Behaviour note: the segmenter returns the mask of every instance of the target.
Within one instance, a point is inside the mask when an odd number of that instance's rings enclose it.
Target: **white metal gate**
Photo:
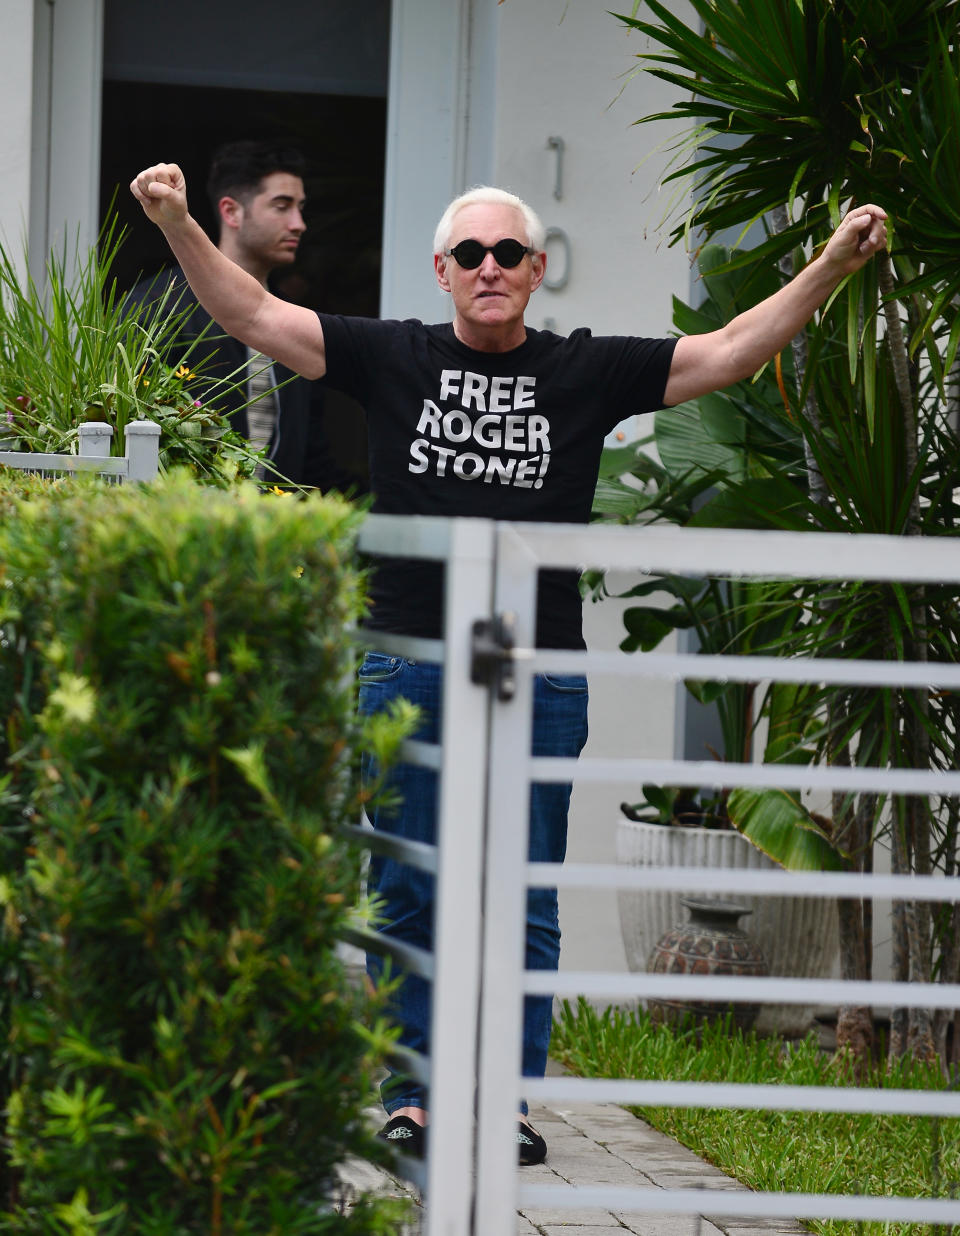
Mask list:
[[[960,665],[554,651],[533,649],[537,569],[584,565],[673,575],[960,583],[960,553],[952,540],[829,534],[493,523],[477,520],[371,517],[360,536],[364,550],[447,561],[445,641],[377,636],[380,650],[445,663],[442,748],[410,744],[407,758],[440,768],[439,846],[410,848],[410,860],[437,872],[436,952],[431,956],[389,948],[434,984],[432,1057],[409,1065],[431,1087],[431,1150],[424,1168],[411,1164],[410,1177],[424,1189],[427,1236],[509,1236],[518,1208],[539,1207],[792,1218],[834,1218],[960,1224],[960,1201],[951,1199],[647,1190],[523,1185],[517,1174],[513,1136],[518,1100],[605,1101],[643,1105],[898,1113],[960,1118],[960,1093],[551,1078],[534,1081],[519,1076],[523,995],[528,994],[824,1003],[960,1008],[960,984],[834,983],[809,979],[524,971],[525,889],[538,886],[720,891],[720,876],[687,868],[631,869],[609,864],[528,864],[526,790],[530,781],[627,780],[691,786],[722,785],[960,795],[960,772],[604,758],[548,759],[530,756],[533,674],[605,671],[630,676],[960,688]],[[723,893],[960,901],[960,881],[917,877],[724,870]],[[467,1120],[476,1093],[477,1129]]]

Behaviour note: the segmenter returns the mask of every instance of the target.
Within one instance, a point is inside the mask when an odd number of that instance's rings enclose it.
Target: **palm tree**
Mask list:
[[[762,243],[731,258],[730,267],[775,263],[788,276],[825,240],[849,204],[878,201],[891,215],[892,250],[844,284],[794,347],[789,380],[781,380],[785,416],[801,427],[805,465],[800,480],[771,459],[767,473],[794,496],[769,516],[778,526],[915,535],[953,534],[958,523],[956,406],[951,384],[960,336],[960,165],[954,147],[960,127],[960,5],[954,0],[690,0],[698,21],[687,24],[659,0],[648,0],[622,21],[653,39],[658,50],[640,55],[644,69],[681,89],[681,99],[668,111],[641,119],[686,121],[669,179],[691,178],[694,204],[672,229],[673,242],[764,227]],[[833,689],[799,694],[794,729],[830,762],[956,768],[960,744],[956,701],[924,692]],[[811,589],[801,599],[804,617],[777,645],[784,651],[820,655],[955,660],[960,650],[960,626],[954,598],[937,590],[861,585]],[[874,795],[838,796],[833,801],[834,839],[853,870],[869,871],[879,822],[889,831],[894,872],[958,872],[956,804],[916,797],[883,804]],[[894,919],[897,979],[955,981],[960,974],[960,911],[899,902]],[[948,1017],[923,1010],[896,1010],[890,1051],[945,1059]],[[870,901],[841,904],[843,976],[868,978],[872,951]],[[838,1030],[839,1043],[865,1053],[873,1035],[869,1009],[843,1009]],[[738,499],[747,522],[757,523],[754,476],[728,486],[722,518],[731,521]]]

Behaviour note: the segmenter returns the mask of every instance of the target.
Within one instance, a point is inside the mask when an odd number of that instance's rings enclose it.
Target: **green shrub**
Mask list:
[[[11,1027],[5,1062],[7,1127],[3,1231],[34,1234],[297,1236],[394,1230],[384,1201],[340,1215],[330,1206],[337,1164],[348,1154],[379,1157],[362,1112],[391,1034],[382,1019],[382,997],[354,980],[335,951],[337,932],[355,911],[360,886],[361,856],[339,831],[359,814],[358,750],[365,744],[388,763],[406,725],[404,716],[364,724],[355,713],[351,629],[363,610],[363,582],[352,553],[359,513],[342,499],[259,496],[253,486],[203,491],[183,475],[143,488],[72,482],[33,488],[28,501],[0,494],[0,640],[4,659],[2,703],[8,773],[0,804],[6,875],[0,882],[5,999]]]

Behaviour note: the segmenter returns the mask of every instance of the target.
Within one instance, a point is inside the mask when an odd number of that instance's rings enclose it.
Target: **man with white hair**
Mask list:
[[[328,374],[333,385],[353,395],[367,410],[374,511],[558,522],[587,522],[605,435],[627,416],[681,403],[753,375],[788,343],[846,275],[862,267],[886,242],[885,211],[870,204],[850,210],[818,257],[771,297],[714,332],[681,338],[595,337],[584,327],[565,337],[525,326],[524,311],[545,273],[544,228],[533,211],[515,195],[485,186],[463,194],[447,207],[435,232],[434,263],[438,285],[453,297],[453,322],[434,325],[318,314],[278,300],[220,256],[188,213],[184,178],[176,165],[160,164],[142,171],[130,186],[148,217],[161,227],[200,302],[231,334],[309,378]],[[442,632],[442,573],[437,565],[391,560],[377,567],[369,627],[402,634],[437,638]],[[420,706],[423,718],[419,739],[436,742],[441,667],[370,652],[361,669],[361,708],[371,713],[399,695]],[[534,683],[534,755],[577,756],[586,738],[587,688],[582,676],[539,675]],[[421,947],[432,947],[432,877],[393,860],[375,859],[372,865],[372,887],[385,904],[386,932]],[[581,606],[575,571],[543,571],[538,584],[537,646],[582,649]],[[373,826],[424,842],[435,839],[435,774],[404,764],[392,774],[403,805],[391,813],[378,811]],[[535,785],[530,798],[530,860],[563,861],[571,786]],[[423,1152],[429,1099],[421,1085],[393,1075],[381,1090],[389,1120],[381,1134],[414,1154]],[[555,890],[528,892],[526,967],[556,970],[560,941]],[[425,982],[410,975],[399,989],[396,1011],[404,1045],[428,1051],[429,999]],[[551,1026],[551,998],[526,997],[522,1075],[543,1076]],[[521,1107],[516,1136],[520,1164],[543,1162],[547,1149]]]

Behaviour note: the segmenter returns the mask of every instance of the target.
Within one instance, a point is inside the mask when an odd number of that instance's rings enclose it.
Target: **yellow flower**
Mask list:
[[[196,374],[190,370],[188,365],[181,363],[175,374],[175,377],[188,380],[195,378]]]
[[[59,685],[49,695],[45,712],[56,712],[66,723],[87,724],[93,720],[96,709],[96,692],[89,680],[82,676],[69,673],[61,674]]]
[[[290,495],[290,491],[283,489],[276,485],[274,485],[268,492],[280,497],[285,497]]]

